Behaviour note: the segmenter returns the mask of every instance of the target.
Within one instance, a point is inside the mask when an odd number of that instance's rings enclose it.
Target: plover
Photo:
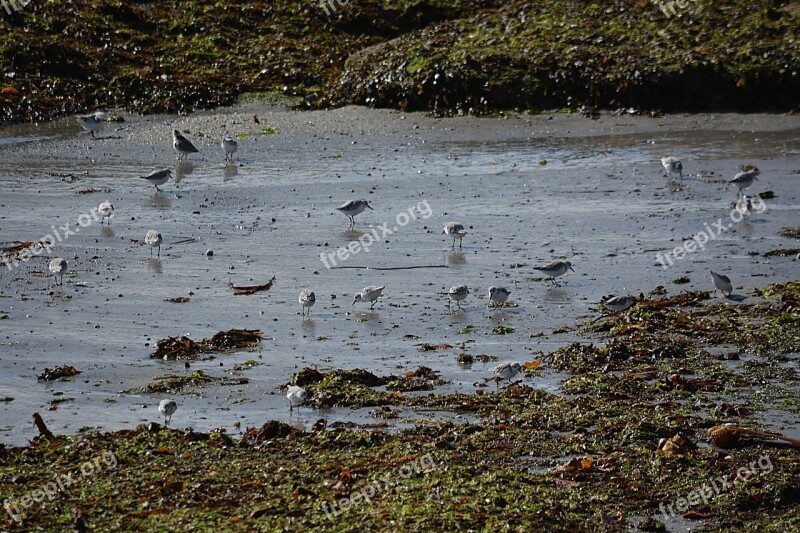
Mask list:
[[[158,405],[159,412],[163,414],[165,418],[165,425],[168,426],[172,416],[177,410],[177,404],[175,400],[169,399],[164,399],[159,402],[159,407]]]
[[[490,369],[495,375],[497,380],[503,379],[509,381],[517,374],[522,371],[522,364],[518,362],[504,362]]]
[[[147,182],[155,187],[157,191],[160,191],[159,186],[164,184],[170,179],[171,175],[171,169],[163,169],[161,170],[155,171],[150,174],[146,176],[142,176],[139,178],[147,181]]]
[[[722,274],[715,273],[714,271],[710,271],[713,282],[715,289],[715,296],[718,289],[725,296],[729,298],[732,293],[732,285],[729,277]]]
[[[564,275],[569,270],[575,271],[569,261],[555,261],[541,267],[535,267],[533,268],[546,276],[548,280],[551,280],[555,286],[559,286],[555,278]]]
[[[636,301],[633,297],[627,296],[617,296],[609,299],[604,302],[602,302],[604,307],[615,313],[623,311],[629,308],[634,305]]]
[[[289,401],[290,407],[291,412],[296,405],[298,408],[306,402],[308,398],[308,392],[304,388],[294,385],[288,385],[287,392],[286,396]]]
[[[463,237],[467,234],[467,232],[463,225],[457,222],[451,221],[444,225],[442,233],[451,236],[453,239],[453,244],[452,249],[456,248],[455,247],[455,241],[459,239],[459,248],[462,248]]]
[[[63,286],[63,279],[64,275],[68,268],[67,261],[62,258],[58,257],[51,260],[49,264],[49,271],[53,274],[55,279],[57,283]],[[58,283],[58,278],[59,274],[61,276],[60,283]]]
[[[373,210],[366,200],[361,199],[357,200],[349,200],[336,209],[346,215],[351,221],[350,227],[354,227],[355,223],[354,217],[361,213],[367,208]]]
[[[178,160],[184,160],[190,153],[199,153],[199,150],[185,137],[176,129],[173,132],[173,148],[178,154]]]
[[[158,257],[160,257],[160,247],[163,241],[162,236],[158,231],[154,230],[149,230],[146,234],[145,239],[145,243],[150,246],[151,256],[152,258],[152,249],[156,247],[158,248]]]
[[[309,290],[303,290],[299,296],[299,301],[302,306],[302,315],[305,315],[305,311],[307,308],[310,315],[310,308],[314,305],[316,300],[315,293]]]
[[[374,309],[373,308],[379,296],[381,296],[385,286],[367,286],[354,296],[353,307],[358,302],[372,302],[370,309]]]

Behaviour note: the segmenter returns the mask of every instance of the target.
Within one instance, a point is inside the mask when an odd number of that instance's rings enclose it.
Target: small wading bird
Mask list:
[[[159,407],[158,405],[159,412],[163,414],[165,418],[165,426],[168,426],[171,421],[172,415],[176,412],[177,408],[177,404],[175,400],[169,399],[164,399],[159,402]]]
[[[221,142],[221,146],[225,153],[225,161],[228,162],[233,163],[234,159],[234,155],[238,149],[238,142],[234,138],[229,135],[226,135]]]
[[[160,257],[160,247],[163,241],[162,236],[158,231],[154,230],[150,230],[146,233],[145,240],[145,244],[150,245],[151,257],[152,257],[153,248],[158,247],[158,257]]]
[[[302,315],[305,316],[306,309],[308,309],[308,313],[310,316],[310,308],[314,305],[316,300],[315,293],[309,290],[303,290],[299,296],[299,301],[302,306]]]
[[[732,285],[729,277],[722,274],[715,273],[714,271],[710,271],[712,279],[715,289],[715,296],[718,289],[725,297],[730,297],[732,293]]]
[[[456,239],[459,241],[459,248],[462,249],[463,237],[468,233],[463,225],[457,222],[451,221],[446,224],[443,228],[442,234],[445,234],[453,238],[453,243],[452,248],[454,251]]]
[[[666,171],[669,178],[673,178],[673,174],[678,174],[680,179],[682,179],[682,162],[675,157],[665,157],[660,160],[662,165]]]
[[[58,257],[51,260],[49,264],[49,270],[54,276],[56,283],[63,286],[63,279],[64,275],[67,270],[68,266],[66,260],[62,258]],[[58,282],[58,278],[59,274],[61,276],[60,283]]]
[[[114,213],[114,208],[112,204],[107,201],[103,201],[98,207],[98,211],[101,215],[101,224],[102,226],[106,218],[110,219],[109,220],[109,226],[110,224],[110,220]]]
[[[88,115],[78,117],[78,121],[84,130],[89,131],[92,137],[96,139],[95,131],[99,131],[106,119],[106,114],[99,111]]]
[[[602,302],[604,307],[615,313],[623,311],[633,306],[637,302],[634,298],[630,296],[617,296],[609,299],[604,302]]]
[[[510,295],[511,291],[503,287],[492,286],[489,288],[490,294],[490,307],[503,307],[508,299]]]
[[[346,215],[351,221],[350,228],[356,224],[354,218],[368,208],[368,209],[373,210],[366,200],[361,199],[357,200],[349,200],[336,209]]]
[[[290,407],[291,412],[296,405],[298,408],[306,402],[308,398],[308,392],[304,388],[294,385],[288,385],[287,392],[286,396],[289,401]]]
[[[370,309],[374,309],[373,308],[379,296],[381,296],[385,286],[367,286],[354,296],[353,307],[358,302],[372,302]]]
[[[759,169],[751,165],[743,167],[741,171],[737,173],[730,183],[736,186],[738,189],[737,195],[743,195],[743,190],[749,188],[757,180],[757,176],[760,175]]]
[[[173,132],[173,148],[178,154],[178,160],[184,160],[190,154],[195,153],[199,153],[199,150],[185,137],[176,129]]]
[[[164,184],[170,179],[171,175],[171,169],[163,169],[161,170],[155,171],[150,174],[146,176],[142,176],[139,178],[147,181],[147,182],[155,187],[157,191],[160,191],[159,186]]]
[[[458,285],[451,287],[448,293],[449,299],[448,304],[448,308],[453,300],[457,303],[458,309],[460,309],[460,302],[466,298],[469,294],[469,288],[465,285]]]
[[[507,380],[509,381],[523,369],[522,364],[518,362],[504,362],[490,369],[495,375],[494,379],[499,389],[499,380]]]
[[[553,282],[554,286],[558,286],[559,284],[556,280],[556,278],[562,276],[569,270],[575,272],[570,262],[568,261],[555,261],[541,267],[534,267],[534,269],[545,275],[547,279]]]

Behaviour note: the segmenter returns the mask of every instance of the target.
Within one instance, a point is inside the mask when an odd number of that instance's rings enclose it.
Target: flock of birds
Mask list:
[[[750,166],[742,168],[729,183],[738,189],[736,209],[750,212],[750,200],[743,191],[753,185],[760,173],[756,167]],[[575,272],[570,261],[555,261],[542,266],[533,267],[555,286],[559,285],[558,278],[570,271]],[[336,209],[349,218],[351,228],[355,226],[355,217],[368,209],[373,209],[365,199],[354,199],[346,202]],[[199,150],[176,128],[173,132],[173,147],[180,162]],[[497,381],[510,380],[524,369],[524,365],[516,361],[507,361],[490,369]],[[367,286],[354,295],[353,306],[360,302],[369,303],[372,310],[386,286]],[[637,299],[632,296],[614,296],[602,302],[603,307],[614,313],[622,312],[635,305]],[[77,118],[80,125],[95,138],[95,132],[101,128],[106,119],[105,113],[97,112]],[[460,222],[452,221],[444,225],[442,233],[453,239],[452,250],[458,244],[461,250],[467,230]],[[504,287],[490,286],[488,307],[501,308],[505,306],[512,291]],[[296,385],[289,385],[286,394],[291,410],[304,404],[309,398],[308,391]],[[682,180],[683,164],[677,157],[663,157],[660,162],[671,180],[676,175]],[[171,169],[162,169],[141,177],[160,192],[159,186],[164,185],[171,177]],[[458,308],[471,292],[466,285],[460,284],[450,288],[447,294],[449,298],[448,308],[454,301]],[[303,317],[309,315],[316,301],[316,294],[311,290],[305,289],[300,292],[298,299]],[[727,297],[732,295],[732,284],[728,276],[711,271],[713,286]],[[225,163],[232,163],[239,146],[236,139],[226,134],[220,144],[225,156]],[[50,261],[49,270],[61,284],[68,267],[65,259],[59,257]],[[167,426],[178,407],[174,399],[164,399],[159,404],[159,412],[163,414]],[[151,229],[146,233],[144,243],[150,246],[151,257],[154,248],[158,248],[158,258],[163,238],[159,232]],[[98,209],[104,220],[113,216],[115,208],[108,202],[102,202]]]

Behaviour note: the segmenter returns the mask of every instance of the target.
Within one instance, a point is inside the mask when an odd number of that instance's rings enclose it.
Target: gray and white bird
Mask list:
[[[168,426],[172,416],[177,410],[177,401],[170,399],[164,399],[159,402],[158,408],[160,413],[164,415],[165,419],[165,426]]]
[[[489,286],[490,298],[490,306],[495,307],[503,307],[508,299],[510,295],[511,291],[503,287]]]
[[[668,177],[672,178],[673,174],[677,173],[682,180],[682,162],[678,158],[674,157],[665,157],[661,159],[661,164],[665,169],[667,173]]]
[[[173,148],[178,154],[178,160],[184,160],[190,154],[195,153],[199,153],[199,150],[185,137],[181,134],[179,130],[175,129],[173,132]]]
[[[78,122],[84,130],[89,131],[92,137],[96,139],[95,131],[99,131],[106,120],[106,113],[99,111],[88,115],[78,117]]]
[[[158,247],[158,257],[160,257],[160,247],[163,241],[162,235],[158,231],[150,229],[146,234],[145,239],[145,244],[150,245],[151,256],[152,258],[152,249]]]
[[[502,362],[489,370],[495,374],[497,380],[501,379],[510,381],[515,375],[522,371],[523,365],[518,362]]]
[[[310,315],[310,308],[314,305],[316,300],[315,293],[310,290],[303,290],[300,294],[298,299],[302,306],[302,314],[304,317],[307,308]]]
[[[552,281],[555,286],[559,285],[555,278],[562,276],[569,270],[575,272],[570,262],[568,261],[556,261],[540,267],[532,267],[536,270],[545,275],[548,280]]]
[[[307,390],[303,388],[296,385],[288,385],[287,392],[286,396],[289,401],[290,407],[291,412],[296,405],[298,408],[306,402],[308,398],[308,394]]]
[[[225,161],[232,163],[234,159],[234,155],[238,149],[238,143],[234,137],[227,135],[221,140],[221,146],[225,153]]]
[[[744,217],[751,216],[752,212],[753,205],[752,207],[751,197],[746,195],[742,195],[736,202],[734,207],[736,211],[740,213]]]
[[[62,258],[58,257],[51,260],[49,264],[49,270],[54,276],[56,283],[63,286],[63,278],[68,268],[67,261]],[[59,274],[61,276],[60,283],[58,281]]]
[[[346,215],[351,221],[350,228],[355,225],[354,217],[366,210],[367,209],[373,210],[366,200],[360,199],[356,200],[349,200],[336,209]]]
[[[458,309],[460,309],[460,302],[464,300],[469,294],[469,288],[465,285],[458,285],[451,287],[448,293],[449,299],[448,303],[448,307],[452,301],[457,302]]]
[[[715,273],[714,271],[710,271],[712,279],[715,289],[715,296],[718,289],[722,294],[729,298],[732,293],[732,285],[729,277],[722,274]]]
[[[114,214],[114,207],[109,201],[105,201],[98,205],[98,211],[101,215],[101,226],[108,217],[110,225],[110,220]]]
[[[452,248],[454,251],[455,245],[455,241],[458,240],[459,242],[459,248],[462,248],[463,237],[468,233],[463,225],[458,222],[452,221],[445,224],[443,228],[442,234],[445,234],[453,238],[453,244]]]
[[[760,175],[760,171],[754,166],[748,166],[746,170],[742,170],[736,174],[734,178],[729,183],[736,186],[738,189],[738,194],[743,195],[743,190],[749,188],[757,180],[757,176]]]
[[[603,302],[603,306],[615,313],[623,311],[633,306],[637,302],[634,298],[630,296],[617,296],[609,299]]]
[[[147,181],[147,182],[155,187],[157,191],[160,191],[159,186],[165,184],[171,177],[171,169],[163,169],[161,170],[157,170],[146,176],[142,176],[139,178]]]
[[[354,296],[353,307],[358,302],[372,302],[370,309],[374,309],[373,308],[379,296],[381,296],[385,286],[367,286]]]

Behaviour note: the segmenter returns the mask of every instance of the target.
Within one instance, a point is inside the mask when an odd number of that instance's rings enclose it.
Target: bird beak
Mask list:
[[[352,306],[355,306],[355,303],[358,301],[354,299]]]
[[[573,271],[574,272],[575,272],[573,268],[570,266],[569,269]]]
[[[370,210],[374,210],[373,209],[369,204],[365,204],[367,208],[369,208]]]

